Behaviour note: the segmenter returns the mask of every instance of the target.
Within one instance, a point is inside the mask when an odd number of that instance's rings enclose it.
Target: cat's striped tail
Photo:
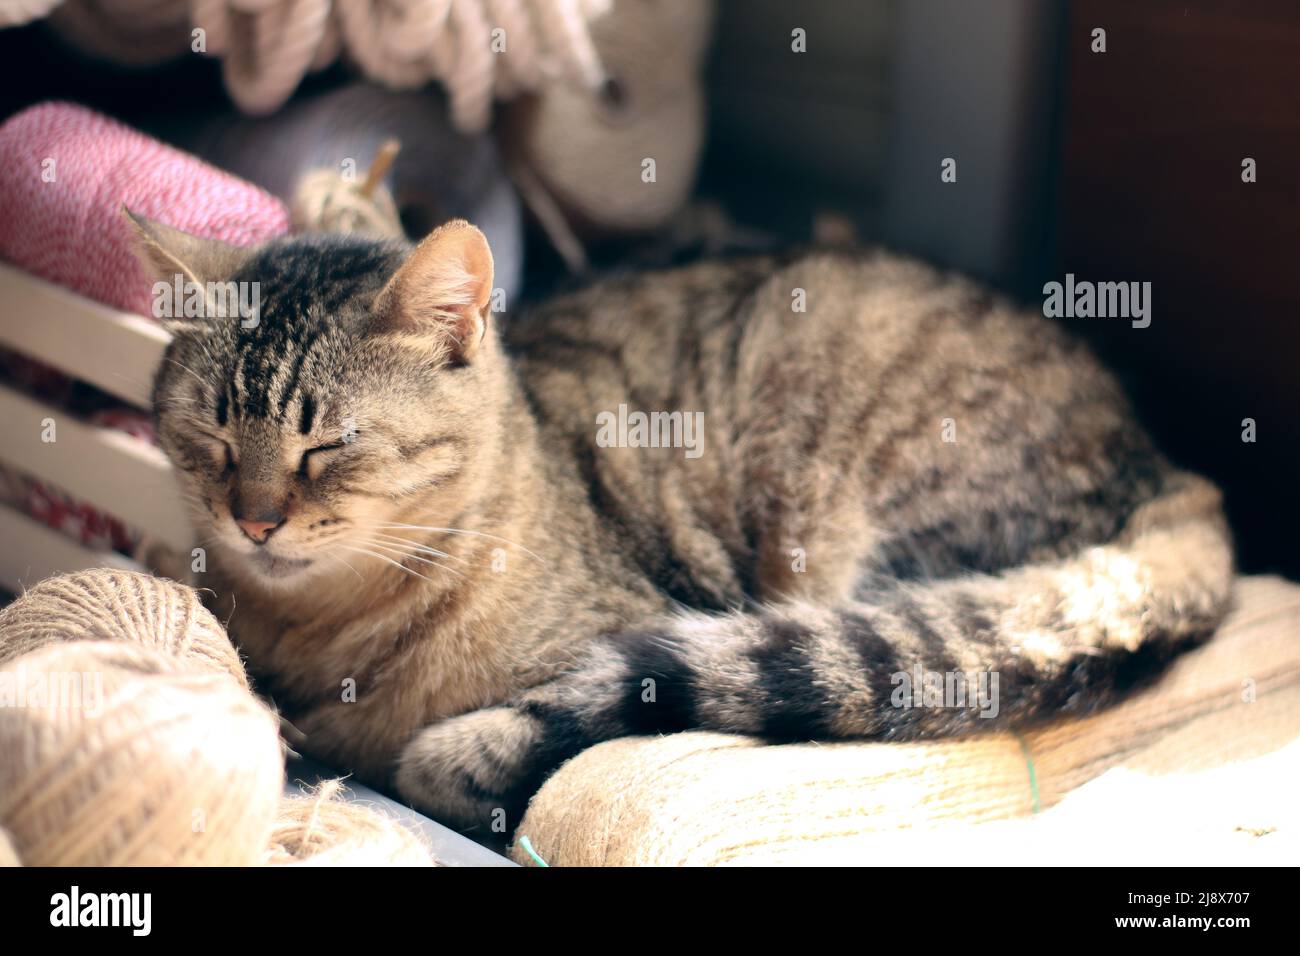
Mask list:
[[[405,796],[447,820],[485,823],[496,809],[505,808],[512,828],[533,792],[563,761],[596,742],[620,736],[703,728],[783,739],[851,738],[904,739],[1015,727],[1048,715],[1085,713],[1110,702],[1156,672],[1179,651],[1211,635],[1229,605],[1233,572],[1232,551],[1216,488],[1195,476],[1177,474],[1157,497],[1136,511],[1117,540],[1059,562],[930,583],[902,583],[868,601],[835,608],[788,604],[724,616],[685,614],[650,628],[617,635],[593,650],[579,669],[505,704],[445,721],[418,734],[403,753],[397,784]]]

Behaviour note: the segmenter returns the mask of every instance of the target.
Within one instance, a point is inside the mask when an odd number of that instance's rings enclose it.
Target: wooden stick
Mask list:
[[[374,190],[388,172],[400,150],[401,146],[400,141],[395,138],[389,138],[381,145],[367,173],[365,180],[360,188],[360,194],[368,199]]]

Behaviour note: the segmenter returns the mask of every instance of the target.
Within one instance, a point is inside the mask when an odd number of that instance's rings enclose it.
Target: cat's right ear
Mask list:
[[[494,270],[493,258],[486,239],[479,229],[462,220],[452,220],[437,228],[418,244],[380,293],[373,306],[379,328],[388,332],[424,338],[441,354],[458,364],[472,361],[488,329]]]
[[[136,214],[123,205],[122,210],[134,236],[133,249],[151,281],[172,283],[177,275],[199,286],[228,280],[249,257],[251,250],[214,240],[204,239]]]

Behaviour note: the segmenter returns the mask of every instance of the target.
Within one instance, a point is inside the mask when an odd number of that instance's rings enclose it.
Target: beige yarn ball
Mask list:
[[[297,183],[290,205],[291,218],[296,232],[359,234],[388,239],[406,239],[397,208],[389,190],[381,184],[374,185],[368,193],[355,183],[348,182],[335,169],[314,169],[305,173]]]
[[[324,783],[314,797],[283,797],[284,767],[276,717],[252,695],[240,658],[217,620],[202,605],[196,591],[172,581],[115,569],[97,569],[47,579],[0,613],[0,866],[39,865],[436,865],[424,840],[391,817],[342,798],[338,781]]]
[[[0,664],[55,641],[109,640],[151,647],[185,661],[188,666],[233,677],[245,691],[250,686],[239,656],[219,622],[203,605],[194,589],[170,580],[136,572],[101,568],[47,578],[0,613]]]
[[[168,653],[186,631],[160,628],[155,648],[105,640],[73,641],[40,648],[0,667],[0,796],[0,823],[18,857],[26,865],[253,865],[263,860],[283,787],[283,765],[276,718],[229,675],[217,651],[199,657],[209,662],[210,672],[195,670]],[[86,604],[73,598],[79,590],[63,577],[48,605],[65,610],[66,633],[79,625],[96,634]],[[169,588],[165,602],[146,601],[151,619],[175,624],[199,616]],[[137,627],[141,620],[122,604],[115,619]],[[37,588],[27,596],[45,603],[51,591]],[[5,615],[0,631],[12,627],[15,618]],[[200,629],[199,644],[211,636]]]
[[[392,817],[359,803],[349,803],[341,798],[342,785],[337,779],[322,783],[314,795],[284,797],[265,861],[271,865],[343,866],[387,866],[428,867],[436,864],[425,841]]]
[[[653,4],[630,0],[618,0],[609,14],[591,23],[591,35],[609,82],[598,92],[576,83],[551,83],[535,97],[520,99],[504,107],[501,136],[512,166],[533,175],[562,211],[574,231],[585,238],[658,229],[687,200],[694,182],[703,140],[705,111],[701,65],[711,29],[712,5],[702,0],[666,0]],[[643,161],[655,160],[654,182],[643,181]]]

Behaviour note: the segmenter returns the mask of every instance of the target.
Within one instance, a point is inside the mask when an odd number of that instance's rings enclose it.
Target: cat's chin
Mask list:
[[[263,549],[259,549],[243,558],[248,568],[258,577],[279,584],[287,583],[308,573],[316,564],[315,560],[279,556]]]

